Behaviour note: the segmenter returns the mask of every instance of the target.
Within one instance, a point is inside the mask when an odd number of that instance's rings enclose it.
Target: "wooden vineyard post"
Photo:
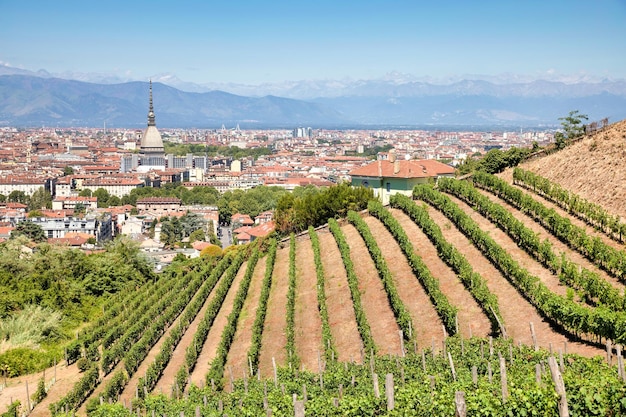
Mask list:
[[[560,417],[569,417],[569,414],[567,401],[565,388],[561,373],[558,368],[556,360],[552,355],[548,359],[548,363],[552,379],[554,383],[556,392],[559,396],[558,407]]]
[[[476,386],[477,388],[478,381],[477,368],[478,367],[474,365],[471,369],[472,376],[472,380],[475,388]]]
[[[380,393],[378,375],[375,373],[374,372],[372,376],[373,384],[374,394],[376,398],[380,398]]]
[[[508,396],[507,373],[506,375],[506,363],[504,357],[500,356],[499,360],[500,364],[501,382],[501,387],[503,403],[506,403]]]
[[[274,378],[275,387],[279,386],[278,385],[277,371],[275,357],[272,357],[272,362]]]
[[[28,412],[30,413],[31,409],[31,405],[29,393],[28,382],[27,380],[25,386],[26,387],[26,391],[27,401]]]
[[[539,363],[535,365],[535,367],[536,381],[537,385],[541,384],[541,377],[542,373],[541,366]]]
[[[538,351],[538,347],[537,338],[535,332],[534,326],[532,322],[529,323],[530,327],[531,337],[532,337],[534,349],[536,351]]]
[[[452,357],[449,351],[447,354],[449,361],[450,367],[454,382],[455,381],[457,380],[456,373]]]
[[[466,417],[466,406],[465,402],[464,393],[463,391],[456,391],[455,396],[455,417]]]
[[[400,353],[402,357],[405,357],[405,351],[404,340],[403,331],[401,330],[399,330],[400,348]]]
[[[393,373],[388,373],[387,375],[386,373],[385,386],[385,390],[387,402],[387,410],[390,411],[394,409],[395,406],[394,389]]]
[[[294,400],[294,416],[297,417],[305,417],[305,414],[304,401],[300,400],[296,400],[295,402]]]

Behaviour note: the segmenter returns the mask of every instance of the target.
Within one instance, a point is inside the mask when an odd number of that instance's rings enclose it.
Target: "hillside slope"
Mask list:
[[[544,157],[537,158],[521,164],[521,168],[534,172],[552,181],[590,201],[599,204],[612,213],[618,214],[626,220],[626,166],[624,162],[626,158],[626,120],[622,120],[588,136],[563,150]],[[513,171],[509,170],[502,175],[510,180]]]

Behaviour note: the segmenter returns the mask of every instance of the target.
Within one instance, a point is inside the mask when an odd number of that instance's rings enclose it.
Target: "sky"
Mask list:
[[[36,71],[43,69],[55,74],[67,72],[114,74],[127,79],[145,80],[158,74],[170,73],[187,82],[259,84],[301,80],[355,79],[376,79],[395,72],[421,77],[443,78],[467,74],[491,75],[518,74],[541,78],[554,74],[626,79],[626,0],[476,0],[379,0],[291,0],[287,1],[189,0],[163,1],[105,0],[0,0],[0,64]]]

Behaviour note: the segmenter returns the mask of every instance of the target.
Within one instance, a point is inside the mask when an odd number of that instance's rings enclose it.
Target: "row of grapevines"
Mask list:
[[[252,369],[257,369],[261,347],[262,337],[270,292],[275,261],[276,257],[277,245],[276,239],[272,238],[269,245],[266,263],[265,275],[262,283],[261,292],[254,322],[252,328],[251,346],[248,351],[248,357],[251,363]]]
[[[62,412],[68,412],[77,409],[93,391],[96,387],[99,381],[99,371],[97,366],[94,363],[73,386],[70,392],[56,402],[49,405],[49,409],[52,415]]]
[[[399,327],[403,331],[404,339],[409,340],[414,328],[410,314],[399,296],[394,282],[392,273],[389,269],[382,253],[366,222],[361,217],[356,211],[349,211],[347,218],[352,225],[357,229],[364,241],[377,270],[388,298],[391,307]]]
[[[189,375],[194,369],[207,337],[213,323],[223,304],[225,298],[237,273],[243,262],[246,254],[244,250],[238,250],[233,261],[225,272],[205,313],[196,330],[192,343],[187,347],[185,355],[185,363],[181,365],[176,374],[176,382],[181,390],[186,386]]]
[[[614,340],[620,343],[626,340],[626,315],[609,310],[603,307],[591,308],[578,304],[566,298],[553,293],[536,277],[523,268],[461,209],[445,195],[428,186],[415,186],[413,193],[414,198],[427,201],[445,214],[503,274],[543,315],[561,326],[566,330],[577,335],[590,334]]]
[[[481,307],[486,315],[490,320],[494,333],[501,331],[500,324],[504,322],[500,314],[497,296],[491,292],[482,276],[474,271],[468,260],[451,244],[444,238],[440,228],[432,219],[425,208],[419,206],[410,198],[401,194],[397,194],[391,197],[390,203],[392,207],[399,208],[413,220],[422,230],[436,248],[439,256],[447,265],[453,269],[461,281]]]
[[[362,306],[358,281],[350,255],[350,249],[347,243],[345,236],[336,220],[331,217],[328,221],[329,229],[333,235],[337,244],[346,270],[348,285],[351,295],[357,326],[363,342],[366,352],[376,352],[376,347],[371,334],[371,330]]]
[[[87,330],[81,333],[77,342],[82,345],[85,350],[89,351],[92,347],[96,347],[100,341],[112,326],[116,326],[120,322],[124,321],[126,317],[134,311],[142,303],[145,298],[145,293],[150,291],[155,285],[155,281],[149,281],[142,286],[140,290],[132,290],[115,293],[109,299],[107,303],[106,310],[100,318],[91,324]],[[103,311],[106,309],[103,304]],[[115,302],[112,298],[116,298]]]
[[[231,256],[224,256],[212,270],[209,276],[205,281],[195,298],[186,310],[175,328],[173,328],[168,337],[164,342],[159,353],[157,355],[146,371],[145,376],[140,378],[138,384],[138,392],[140,397],[144,397],[144,390],[149,392],[153,390],[170,360],[173,353],[189,326],[203,306],[211,292],[224,272],[231,262]]]
[[[559,256],[554,252],[548,238],[543,241],[530,229],[517,219],[506,209],[480,193],[469,182],[456,180],[449,178],[444,178],[438,184],[439,188],[443,191],[454,195],[466,202],[484,216],[493,222],[513,239],[519,246],[553,272],[558,274],[560,281],[579,290],[589,303],[595,303],[599,302],[614,310],[623,311],[626,304],[626,298],[620,294],[619,290],[603,279],[596,273],[580,266],[567,259],[564,253]]]
[[[600,206],[591,202],[535,173],[516,167],[513,172],[513,178],[514,184],[521,185],[541,195],[589,224],[600,229],[614,239],[622,243],[625,235],[626,237],[626,224],[621,222],[619,215],[613,215]]]
[[[445,295],[439,288],[439,282],[430,272],[428,268],[423,261],[415,251],[411,241],[402,227],[394,217],[385,209],[379,201],[371,200],[368,204],[368,211],[380,220],[394,237],[402,250],[413,272],[426,291],[446,329],[451,334],[455,334],[458,330],[456,327],[456,322],[457,308],[453,306]]]
[[[157,300],[152,302],[146,310],[141,309],[142,315],[138,317],[134,317],[133,321],[129,321],[130,327],[127,327],[125,333],[108,349],[103,350],[101,365],[103,371],[106,375],[115,367],[122,357],[142,335],[155,318],[161,315],[172,301],[187,285],[188,281],[184,279],[178,279],[174,286]]]
[[[119,292],[111,296],[119,299],[115,302],[110,304],[111,298],[109,300],[109,305],[105,314],[95,322],[91,324],[87,330],[80,332],[78,338],[73,341],[66,346],[66,360],[68,365],[78,360],[82,354],[82,348],[87,353],[87,357],[93,361],[98,360],[97,345],[106,335],[110,333],[112,327],[117,329],[119,324],[141,304],[145,298],[145,292],[155,284],[151,281],[143,286],[140,290],[124,292],[126,296],[122,296]]]
[[[557,214],[554,209],[549,209],[518,188],[512,186],[495,176],[478,171],[473,178],[477,186],[490,190],[506,201],[540,222],[550,232],[612,275],[622,280],[626,280],[626,252],[619,250],[607,245],[598,237],[590,237],[584,229],[571,223],[570,219]]]
[[[126,353],[123,358],[124,366],[124,370],[119,370],[113,377],[106,386],[102,396],[105,400],[110,399],[115,399],[122,391],[126,385],[129,379],[136,371],[154,345],[171,325],[174,321],[189,304],[191,300],[205,280],[203,274],[196,272],[191,273],[188,285],[181,291],[165,299],[167,304],[167,308],[160,315],[151,317],[151,322],[143,333],[140,339],[135,342]]]
[[[216,355],[211,364],[209,371],[206,376],[206,380],[209,384],[212,379],[216,382],[218,387],[222,387],[222,380],[229,350],[232,344],[237,328],[239,317],[246,299],[254,271],[260,255],[259,245],[255,245],[251,255],[248,259],[245,273],[234,299],[232,310],[228,317],[227,323],[222,333],[220,343],[217,348]]]
[[[319,309],[322,325],[322,339],[324,347],[324,355],[326,361],[330,361],[337,356],[330,327],[329,320],[328,310],[326,302],[325,283],[325,278],[323,265],[322,263],[319,239],[312,225],[308,230],[314,256],[314,261],[316,270],[316,274],[318,309]]]
[[[120,360],[122,356],[128,349],[132,343],[138,339],[144,330],[149,324],[153,316],[151,314],[157,311],[163,311],[167,306],[167,298],[163,300],[151,309],[141,309],[144,313],[144,317],[133,325],[129,329],[120,340],[126,340],[125,348],[119,348],[115,351],[107,350],[103,352],[101,365],[104,372],[109,372],[116,363]],[[96,377],[89,371],[75,384],[71,392],[57,403],[50,406],[50,410],[54,412],[64,409],[76,409],[90,395],[99,383],[99,373],[95,365]],[[165,279],[159,285],[158,294],[171,292],[174,289],[185,285],[184,280]],[[148,298],[142,305],[153,299]],[[176,285],[172,287],[170,281],[175,283]],[[124,377],[117,377],[117,380]]]
[[[294,416],[294,398],[304,400],[305,414],[313,416],[397,416],[402,415],[430,417],[455,415],[455,393],[460,391],[464,392],[467,415],[478,415],[487,417],[535,415],[546,416],[558,415],[558,396],[546,364],[550,355],[546,350],[535,351],[528,346],[514,347],[508,340],[497,340],[493,342],[494,355],[482,357],[484,339],[473,338],[463,342],[464,350],[458,338],[447,338],[447,354],[408,355],[403,358],[385,356],[376,358],[368,365],[330,363],[322,375],[323,385],[319,384],[319,374],[304,371],[297,374],[282,368],[278,370],[280,386],[252,379],[245,382],[237,380],[233,392],[213,391],[208,387],[202,388],[192,387],[184,400],[167,399],[164,395],[152,396],[137,404],[145,414],[176,416],[180,415],[227,416],[273,415]],[[626,386],[615,370],[599,359],[582,358],[576,355],[564,355],[561,372],[566,391],[570,416],[600,415],[604,416],[623,415],[626,411]],[[93,416],[130,416],[134,413],[120,405],[103,404]],[[395,384],[393,410],[389,409],[382,387],[385,374],[391,374]],[[379,377],[380,397],[374,395],[372,369]],[[500,372],[500,356],[505,357],[506,385],[502,383],[504,374]],[[502,394],[503,384],[509,393],[504,399]],[[456,367],[455,375],[451,372],[450,359]],[[537,364],[541,370],[538,380],[536,374]],[[306,400],[302,388],[306,386]],[[472,370],[476,366],[475,378]]]
[[[286,308],[286,350],[288,362],[291,365],[292,369],[299,369],[299,359],[296,351],[295,342],[295,301],[296,279],[296,245],[295,234],[291,232],[290,239],[288,285]]]

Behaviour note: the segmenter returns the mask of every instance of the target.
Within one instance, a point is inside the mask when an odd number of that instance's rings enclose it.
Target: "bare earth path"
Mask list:
[[[532,218],[493,194],[481,189],[477,189],[484,195],[494,202],[499,204],[505,208],[518,220],[524,223],[524,225],[537,234],[542,241],[547,239],[552,246],[553,250],[556,254],[565,253],[568,259],[587,269],[596,273],[602,278],[608,282],[614,287],[623,291],[626,287],[623,283],[619,282],[616,278],[611,276],[603,270],[599,268],[578,252],[572,249],[553,235],[545,230],[539,223],[535,222]]]
[[[322,326],[317,297],[317,278],[311,241],[306,234],[306,238],[299,238],[296,243],[296,283],[295,306],[295,339],[296,351],[300,359],[303,368],[311,371],[318,370],[318,353],[323,350],[322,341]]]
[[[362,305],[371,330],[372,336],[380,355],[391,354],[398,354],[400,345],[399,336],[399,328],[389,304],[388,298],[374,264],[362,238],[357,230],[350,223],[341,227],[350,248],[350,254],[359,283]]]
[[[398,294],[408,310],[413,321],[413,333],[419,346],[430,345],[434,339],[439,344],[443,339],[442,323],[436,311],[423,287],[409,265],[407,259],[394,238],[380,221],[371,216],[363,217],[376,241],[385,259],[387,266],[392,274]],[[399,347],[393,353],[400,354]]]
[[[544,348],[549,348],[551,343],[554,349],[562,349],[566,341],[568,353],[576,353],[589,357],[603,354],[602,350],[588,344],[572,341],[566,336],[556,331],[516,289],[482,254],[444,215],[428,205],[429,216],[439,225],[446,240],[451,243],[468,259],[474,270],[484,278],[491,292],[497,296],[501,313],[508,334],[515,343],[521,342],[526,345],[533,346],[529,323],[533,323],[537,338],[538,345]]]
[[[220,284],[222,277],[218,281],[200,310],[197,316],[193,320],[173,352],[170,360],[165,368],[161,377],[155,386],[153,392],[157,392],[170,393],[172,389],[176,374],[185,360],[186,349],[192,342],[200,322],[201,322],[209,305],[214,298],[216,289]]]
[[[277,250],[275,264],[272,279],[272,285],[268,301],[268,308],[262,337],[261,348],[259,359],[259,369],[262,377],[268,377],[273,374],[272,358],[274,357],[278,367],[286,363],[286,335],[285,331],[286,327],[286,302],[288,286],[289,254],[289,245]]]
[[[56,371],[56,381],[51,387],[46,398],[41,403],[36,404],[29,416],[51,416],[48,406],[56,401],[70,391],[75,383],[82,376],[75,363],[67,367],[63,361],[62,364],[57,364]],[[25,410],[27,406],[26,383],[28,381],[28,391],[31,398],[35,392],[39,381],[43,377],[44,371],[36,373],[7,379],[7,386],[0,391],[0,413],[6,412],[12,401],[19,400],[22,406],[22,410]],[[54,367],[50,367],[45,370],[45,378],[46,384],[50,384],[53,379],[55,374]],[[0,381],[4,384],[5,381],[3,377]]]
[[[226,368],[232,367],[232,371],[235,378],[243,378],[243,372],[249,373],[247,353],[250,347],[252,340],[252,327],[256,317],[263,279],[265,274],[267,256],[258,260],[254,270],[247,297],[242,308],[237,325],[237,329],[227,357]]]
[[[191,383],[197,386],[205,386],[205,377],[208,372],[211,362],[214,358],[224,329],[227,323],[228,316],[232,310],[235,297],[246,270],[247,262],[244,262],[240,267],[226,296],[218,314],[215,319],[208,334],[207,339],[198,358],[196,365],[190,377]]]
[[[478,224],[480,228],[488,233],[490,237],[494,239],[521,267],[526,269],[532,275],[538,277],[547,288],[554,293],[565,297],[567,293],[567,287],[560,283],[558,277],[522,249],[517,246],[516,242],[489,220],[484,217],[463,201],[449,194],[449,198]]]
[[[417,253],[426,265],[433,276],[439,280],[440,289],[448,298],[452,304],[458,308],[458,314],[459,330],[462,336],[466,338],[470,337],[470,326],[472,336],[485,337],[491,333],[491,323],[479,305],[465,288],[453,270],[449,267],[439,258],[436,248],[418,226],[406,215],[399,209],[390,209],[391,213],[402,226],[415,248]],[[437,331],[438,338],[442,338],[441,323],[432,331]],[[393,253],[401,253],[399,246],[389,250]],[[430,343],[430,339],[426,339],[425,343]],[[391,248],[391,243],[384,246]],[[424,297],[429,301],[425,293]],[[421,320],[416,323],[424,322]],[[390,238],[392,236],[387,232]]]
[[[347,362],[351,358],[359,360],[360,348],[362,341],[357,326],[345,269],[334,236],[326,229],[322,229],[317,232],[320,244],[320,254],[325,276],[325,288],[327,308],[333,341],[337,351],[339,361]]]

